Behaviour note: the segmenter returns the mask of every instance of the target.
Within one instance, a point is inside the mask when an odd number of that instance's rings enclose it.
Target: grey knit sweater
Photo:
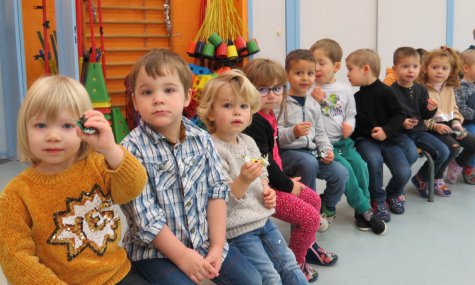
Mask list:
[[[270,216],[274,213],[274,209],[268,209],[264,207],[262,193],[262,186],[261,179],[259,178],[252,182],[244,196],[239,200],[231,193],[227,208],[227,231],[226,238],[230,239],[264,226]],[[240,134],[238,140],[238,144],[231,144],[223,141],[213,135],[213,140],[222,162],[223,168],[228,176],[229,182],[235,179],[239,176],[241,167],[245,162],[245,157],[252,158],[260,157],[260,152],[256,144],[252,138],[244,134]],[[260,178],[267,178],[267,172],[265,167],[263,167],[263,173]]]

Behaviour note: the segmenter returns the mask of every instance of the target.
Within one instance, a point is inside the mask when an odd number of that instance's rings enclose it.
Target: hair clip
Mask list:
[[[76,123],[79,127],[83,133],[88,134],[95,134],[97,130],[97,129],[89,127],[85,127],[84,124],[86,123],[87,119],[85,116],[86,115],[82,115],[78,121],[76,121]]]

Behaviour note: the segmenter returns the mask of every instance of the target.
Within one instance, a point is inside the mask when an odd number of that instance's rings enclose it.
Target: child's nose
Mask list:
[[[46,139],[48,141],[59,141],[61,138],[58,132],[54,130],[50,130],[47,134]]]

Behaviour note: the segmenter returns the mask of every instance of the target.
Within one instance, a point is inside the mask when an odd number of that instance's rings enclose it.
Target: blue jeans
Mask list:
[[[195,285],[195,283],[182,271],[172,262],[166,258],[154,258],[132,262],[133,270],[155,285],[174,285],[178,284],[183,285]],[[262,284],[261,276],[255,267],[243,256],[239,252],[236,248],[230,246],[226,257],[222,264],[221,269],[219,272],[219,277],[214,278],[212,281],[217,284],[227,285],[234,284],[254,284],[258,285]]]
[[[411,133],[409,135],[414,141],[417,146],[422,149],[427,151],[431,156],[434,161],[434,168],[435,179],[442,179],[444,174],[445,168],[443,168],[444,164],[447,160],[450,154],[450,151],[446,145],[436,137],[427,132],[424,131]],[[427,160],[419,170],[417,175],[425,181],[429,180],[428,179],[428,170],[429,166]]]
[[[475,123],[471,123],[471,124],[464,125],[464,126],[468,132],[474,135],[475,135]],[[475,167],[475,158],[471,160],[470,160],[468,164],[466,164],[472,167]]]
[[[323,203],[328,207],[334,208],[343,195],[349,175],[345,167],[333,160],[329,165],[319,161],[311,154],[309,150],[282,150],[280,154],[281,154],[283,169],[286,174],[291,177],[301,177],[301,182],[316,191],[316,178],[322,179],[326,181],[326,188],[324,191]]]
[[[406,134],[400,134],[393,142],[397,143],[402,149],[410,165],[413,165],[417,160],[419,156],[418,153],[416,144],[410,136]]]
[[[383,203],[388,198],[395,198],[404,193],[404,188],[411,176],[411,167],[403,150],[399,145],[392,144],[385,141],[382,142],[371,139],[359,137],[355,142],[357,151],[361,154],[362,158],[367,162],[369,173],[369,188],[371,199],[379,203]],[[386,191],[382,190],[383,184],[383,165],[385,162],[392,175],[391,179],[386,187]]]
[[[269,220],[262,227],[229,240],[229,244],[237,248],[241,254],[247,258],[258,270],[262,277],[262,285],[297,284],[308,284],[307,280],[303,273],[297,264],[294,254],[287,246],[284,238],[276,226]],[[238,284],[247,284],[245,283],[235,283]]]

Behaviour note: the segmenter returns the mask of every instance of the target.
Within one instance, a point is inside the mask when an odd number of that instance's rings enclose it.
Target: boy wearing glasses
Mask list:
[[[316,191],[316,178],[326,180],[326,187],[322,196],[322,211],[321,218],[326,219],[329,223],[336,217],[336,205],[343,194],[348,177],[348,171],[340,164],[334,161],[333,147],[327,136],[324,125],[320,105],[306,92],[314,85],[316,62],[311,52],[303,49],[297,49],[288,54],[285,61],[285,68],[289,85],[288,96],[281,108],[274,110],[278,118],[279,133],[278,138],[284,173],[291,177],[301,177],[301,182]],[[326,230],[322,226],[319,231]]]
[[[328,138],[333,145],[335,156],[334,160],[340,163],[348,170],[349,176],[344,193],[346,196],[348,204],[355,210],[355,223],[357,228],[364,231],[372,230],[375,234],[383,234],[386,230],[386,225],[384,221],[377,216],[373,214],[370,204],[369,183],[369,174],[367,165],[358,152],[354,149],[354,141],[349,137],[354,131],[356,110],[355,101],[350,86],[335,79],[335,75],[340,69],[342,54],[341,46],[335,41],[330,39],[323,39],[316,42],[311,46],[310,51],[316,59],[315,82],[315,87],[308,92],[320,105],[323,116],[323,120]]]

